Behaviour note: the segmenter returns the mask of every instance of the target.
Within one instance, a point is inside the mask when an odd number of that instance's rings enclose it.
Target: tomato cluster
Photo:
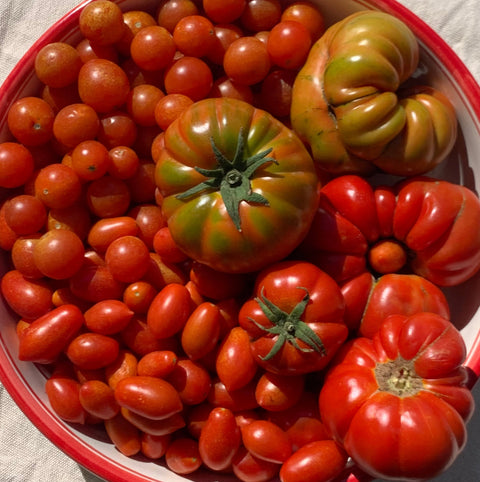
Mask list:
[[[44,45],[35,59],[35,72],[43,87],[38,95],[14,101],[6,117],[11,139],[0,144],[0,248],[11,253],[11,266],[1,279],[1,294],[17,317],[18,358],[46,366],[46,394],[55,413],[68,423],[102,426],[121,454],[163,461],[176,474],[190,474],[202,468],[233,474],[243,482],[266,481],[278,477],[284,482],[335,480],[351,472],[349,457],[369,475],[406,479],[433,476],[450,464],[465,443],[464,430],[474,407],[463,366],[466,347],[450,319],[448,303],[439,285],[454,285],[472,277],[480,267],[480,238],[474,229],[480,220],[480,201],[463,186],[416,177],[395,186],[372,186],[360,176],[340,176],[321,186],[319,169],[289,124],[292,86],[312,47],[324,33],[323,15],[311,2],[270,0],[161,0],[154,11],[123,11],[112,1],[98,0],[85,5],[78,18],[82,39],[74,46],[61,42]],[[424,433],[421,443],[432,447],[427,464],[413,456],[425,453],[414,444],[418,432]],[[382,447],[364,438],[373,418]],[[368,407],[386,411],[382,424],[370,414]],[[408,434],[399,419],[407,410],[412,420]]]

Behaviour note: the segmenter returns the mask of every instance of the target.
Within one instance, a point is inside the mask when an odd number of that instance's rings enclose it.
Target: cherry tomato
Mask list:
[[[33,234],[41,230],[44,226],[47,219],[47,212],[45,207],[39,199],[31,195],[25,194],[20,194],[6,201],[4,208],[4,218],[8,226],[18,235],[26,235]]]
[[[120,349],[116,360],[108,365],[105,369],[105,382],[114,390],[121,379],[133,376],[137,374],[137,367],[138,363],[137,358],[133,353],[125,349]]]
[[[302,396],[305,384],[305,377],[301,376],[290,377],[266,372],[259,378],[256,388],[255,395],[259,406],[269,411],[280,411],[285,410],[293,406],[299,401]]]
[[[246,0],[203,0],[202,4],[206,15],[216,23],[229,23],[239,19],[245,8],[246,4]]]
[[[157,293],[157,291],[154,286],[146,281],[140,280],[140,281],[132,283],[126,287],[123,296],[123,301],[128,308],[135,313],[140,314],[146,314],[150,305]]]
[[[266,45],[257,38],[253,36],[245,36],[239,38],[231,43],[227,49],[224,56],[223,65],[226,74],[234,81],[240,84],[251,85],[255,84],[263,80],[270,70],[271,64]]]
[[[23,185],[32,176],[34,169],[34,159],[31,153],[26,147],[19,143],[13,142],[4,142],[0,144],[0,188],[14,188]]]
[[[172,34],[165,28],[159,25],[148,26],[140,30],[133,38],[130,47],[130,54],[135,63],[142,69],[149,71],[156,71],[166,68],[172,61],[176,52],[175,43]]]
[[[282,10],[282,6],[279,0],[248,0],[240,18],[240,22],[245,29],[254,32],[267,31],[271,29],[280,21]]]
[[[185,426],[185,422],[183,416],[179,413],[175,413],[167,417],[160,419],[152,419],[134,412],[125,407],[121,407],[121,413],[125,418],[142,432],[157,436],[162,436],[172,434]]]
[[[190,0],[162,0],[157,11],[157,23],[167,29],[168,31],[173,32],[176,25],[181,18],[190,15],[195,15],[199,13],[199,11],[194,1]]]
[[[133,87],[127,99],[127,109],[133,120],[140,126],[150,126],[155,125],[155,107],[159,100],[163,98],[165,95],[160,88],[150,84],[142,84]]]
[[[126,213],[130,205],[131,196],[128,187],[124,181],[113,177],[109,175],[105,175],[91,182],[88,186],[86,194],[88,206],[93,214],[101,218],[122,216]]]
[[[44,144],[50,140],[53,136],[54,111],[48,103],[39,97],[29,96],[15,101],[9,109],[7,116],[7,121],[8,127],[13,136],[22,144],[26,146],[38,146]]]
[[[215,40],[213,45],[207,55],[207,59],[218,65],[223,65],[223,61],[225,53],[229,45],[235,40],[243,36],[243,32],[241,28],[236,25],[228,23],[220,23],[215,25],[214,26]]]
[[[281,21],[290,20],[298,22],[304,25],[309,32],[313,43],[325,32],[325,23],[323,15],[319,8],[314,4],[308,1],[297,0],[286,6],[281,15]]]
[[[170,444],[171,440],[171,434],[163,435],[156,435],[148,434],[144,432],[141,436],[141,451],[143,455],[150,459],[159,459],[165,455],[167,449]]]
[[[120,40],[124,34],[125,28],[123,17],[123,13],[117,4],[106,0],[97,0],[97,1],[87,5],[82,9],[79,19],[79,24],[80,30],[84,36],[93,42],[100,45],[110,45],[114,44]]]
[[[272,63],[286,69],[297,69],[303,65],[310,50],[311,44],[311,37],[309,32],[305,26],[299,22],[288,20],[284,20],[277,24],[271,29],[267,42],[267,49]]]
[[[104,59],[92,59],[83,64],[78,75],[78,89],[80,97],[84,103],[89,105],[100,113],[108,112],[124,104],[130,91],[130,87],[128,79],[122,68],[112,61]]]
[[[36,265],[33,259],[33,249],[41,234],[33,235],[29,237],[19,237],[14,243],[11,249],[11,257],[14,268],[27,278],[42,278],[43,275]]]
[[[46,45],[40,49],[35,57],[34,68],[37,76],[41,82],[51,87],[58,88],[67,86],[75,82],[82,64],[79,54],[75,47],[64,42],[53,42]]]
[[[165,87],[167,94],[183,94],[195,101],[201,100],[207,96],[210,91],[213,84],[213,75],[209,66],[202,60],[196,57],[184,56],[175,61],[171,66],[166,69],[164,79]]]
[[[193,100],[186,95],[179,93],[172,93],[165,96],[156,104],[154,114],[157,125],[164,130],[188,107],[193,104]]]
[[[179,20],[174,29],[173,34],[173,39],[178,50],[185,55],[195,57],[202,57],[207,55],[214,46],[216,38],[213,24],[209,19],[201,15],[190,15]]]
[[[127,146],[115,146],[109,150],[109,161],[108,173],[113,177],[121,179],[127,179],[134,175],[138,168],[139,164],[139,159],[137,153],[131,148]]]
[[[81,103],[73,103],[64,107],[56,114],[53,125],[53,133],[56,140],[68,148],[73,148],[83,141],[95,139],[100,127],[100,122],[97,112],[89,105]]]
[[[84,262],[84,256],[85,250],[82,240],[73,231],[66,229],[54,229],[48,231],[39,238],[35,245],[33,252],[33,257],[35,264],[44,276],[58,280],[71,278],[81,268]]]
[[[82,184],[76,171],[71,167],[67,165],[59,163],[52,163],[42,168],[37,174],[35,178],[34,185],[35,196],[43,202],[48,208],[68,208],[78,201],[81,195],[82,189]]]
[[[122,282],[129,283],[138,281],[148,270],[150,258],[148,248],[144,242],[139,238],[135,236],[123,236],[114,240],[108,247],[105,253],[105,262],[113,277]]]

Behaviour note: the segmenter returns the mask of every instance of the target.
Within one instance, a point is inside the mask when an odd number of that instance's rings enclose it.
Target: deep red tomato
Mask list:
[[[343,352],[338,364],[329,371],[320,392],[319,403],[322,419],[334,439],[342,444],[360,468],[377,478],[412,480],[431,478],[447,468],[453,461],[466,442],[466,422],[471,416],[474,404],[472,394],[466,385],[468,377],[466,369],[461,366],[465,358],[466,348],[461,334],[450,322],[438,315],[424,312],[410,316],[392,315],[386,319],[373,339],[358,338]]]
[[[332,278],[315,265],[307,262],[283,261],[269,266],[259,273],[256,280],[253,297],[242,306],[239,315],[239,323],[251,336],[251,349],[257,363],[267,370],[276,373],[289,375],[306,373],[323,369],[329,362],[348,336],[348,330],[343,321],[345,305],[340,289]]]
[[[104,382],[99,380],[89,380],[81,384],[79,391],[79,400],[83,408],[90,414],[100,419],[105,420],[112,418],[118,414],[120,410],[120,408],[114,397],[114,390]]]
[[[46,279],[30,279],[25,276],[17,269],[8,271],[2,276],[1,283],[1,291],[5,300],[12,310],[21,317],[27,320],[33,320],[38,318],[47,313],[52,307],[52,299],[53,289]]]
[[[387,274],[376,279],[369,273],[363,273],[342,285],[341,289],[346,303],[345,315],[344,319],[350,330],[357,331],[361,336],[372,337],[379,329],[383,320],[390,314],[402,314],[407,316],[424,311],[436,313],[445,318],[450,319],[450,311],[447,299],[441,289],[429,281],[417,275],[397,274]]]
[[[54,362],[77,334],[85,321],[82,313],[78,307],[74,305],[64,305],[53,309],[47,313],[33,321],[22,333],[19,339],[19,360],[30,361],[46,364]]]
[[[176,283],[172,283],[167,285],[156,295],[151,304],[147,314],[147,322],[150,329],[157,338],[167,338],[174,335],[182,330],[192,312],[193,308],[189,292],[184,285]]]
[[[480,233],[475,227],[480,220],[480,199],[466,187],[445,181],[422,177],[415,177],[391,187],[373,187],[366,179],[353,175],[336,177],[321,188],[319,207],[311,228],[300,250],[302,254],[320,266],[338,281],[343,282],[369,269],[368,259],[377,268],[390,265],[397,272],[401,270],[415,273],[438,285],[451,286],[466,281],[480,269]],[[376,254],[370,255],[370,251],[384,241],[393,241],[397,243],[394,249],[384,249],[387,259],[380,260]],[[404,267],[401,260],[407,261]]]
[[[127,326],[133,316],[133,312],[123,301],[117,300],[102,300],[87,309],[84,313],[86,327],[92,332],[104,335],[111,335],[119,332]]]
[[[323,15],[318,6],[308,1],[297,0],[286,6],[282,13],[281,18],[282,21],[287,20],[296,21],[303,24],[308,30],[314,43],[324,32],[325,28],[325,21]]]
[[[66,355],[75,366],[81,369],[90,370],[94,370],[104,368],[108,365],[116,360],[119,353],[119,343],[112,337],[98,333],[87,332],[78,335],[69,343],[66,349]]]
[[[213,75],[211,69],[205,61],[196,57],[184,56],[174,62],[166,69],[164,79],[165,89],[167,94],[182,94],[188,97],[194,101],[200,100],[206,97],[210,91],[213,84]]]
[[[87,240],[89,245],[94,249],[100,253],[104,253],[112,241],[121,237],[130,235],[133,236],[137,235],[139,229],[137,224],[133,218],[129,216],[120,216],[118,217],[111,217],[98,220],[92,227],[89,232]]]
[[[67,377],[53,376],[46,381],[45,386],[45,391],[51,406],[53,410],[61,419],[71,423],[85,424],[87,417],[87,412],[81,404],[79,396],[81,385],[78,381]]]
[[[141,431],[131,423],[125,419],[121,413],[112,418],[104,421],[104,425],[109,438],[118,450],[121,453],[126,456],[133,456],[140,452],[141,448]]]
[[[144,376],[131,376],[120,380],[116,385],[115,390],[115,397],[120,406],[124,407],[139,415],[150,419],[157,420],[165,419],[181,411],[183,407],[182,403],[178,394],[174,387],[166,381],[160,378]]]
[[[231,329],[228,335],[224,338],[216,356],[215,365],[217,375],[228,391],[234,391],[245,386],[252,381],[257,372],[258,366],[250,350],[250,338],[248,332],[241,327],[238,326]]]
[[[201,431],[199,439],[199,450],[203,463],[209,468],[213,470],[225,470],[230,466],[236,453],[240,446],[241,442],[241,433],[239,428],[236,423],[235,415],[231,410],[221,407],[212,409]]]
[[[172,351],[166,350],[149,352],[139,359],[137,366],[137,374],[141,376],[153,376],[161,378],[167,377],[174,369],[178,361],[178,356]]]
[[[280,468],[279,464],[261,459],[255,456],[244,447],[242,445],[237,452],[232,463],[232,468],[234,473],[241,481],[246,482],[268,481],[273,479],[278,473]]]
[[[173,39],[178,50],[185,55],[195,57],[205,57],[213,49],[216,39],[213,23],[206,17],[201,15],[191,15],[182,18],[175,27],[173,33]]]
[[[255,420],[241,428],[243,444],[248,451],[258,458],[271,462],[280,464],[285,462],[289,458],[292,453],[292,448],[291,443],[286,433],[274,423],[267,420]]]
[[[206,14],[211,19],[216,23],[227,24],[237,20],[241,16],[246,4],[246,0],[203,0],[202,4]]]
[[[281,482],[327,482],[333,480],[341,474],[347,463],[348,459],[348,455],[342,447],[332,440],[322,440],[313,442],[302,447],[288,458],[282,466],[280,470],[280,478]]]
[[[159,459],[164,456],[169,445],[171,441],[171,434],[163,435],[153,435],[145,433],[142,433],[141,440],[141,451],[143,455],[150,459]]]
[[[31,153],[26,147],[19,143],[15,142],[4,142],[0,144],[0,187],[5,188],[12,188],[21,186],[32,176],[34,169],[34,159]]]
[[[84,262],[85,249],[82,241],[77,234],[68,229],[54,229],[48,231],[39,238],[34,247],[33,252],[33,257],[35,264],[44,276],[54,279],[60,280],[69,278],[79,271]]]
[[[189,474],[196,471],[202,464],[197,441],[187,437],[183,437],[181,438],[175,438],[169,446],[165,454],[165,461],[169,469],[173,472],[179,474]]]
[[[185,425],[184,417],[179,413],[174,413],[174,414],[161,419],[154,419],[139,414],[125,407],[121,407],[121,413],[125,418],[142,432],[152,435],[160,436],[172,434],[178,430],[182,429]]]
[[[222,316],[218,307],[214,304],[210,302],[203,302],[194,309],[183,328],[181,335],[181,344],[184,351],[189,358],[193,360],[201,359],[213,350],[216,346],[219,339],[222,320]]]
[[[258,380],[255,392],[256,398],[259,406],[269,411],[283,411],[295,405],[302,397],[305,385],[305,376],[295,376],[295,377],[279,375],[271,372],[264,372]]]

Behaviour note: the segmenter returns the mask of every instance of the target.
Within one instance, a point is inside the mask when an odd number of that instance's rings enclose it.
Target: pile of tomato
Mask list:
[[[86,5],[78,16],[82,38],[75,46],[60,42],[45,45],[36,55],[35,72],[42,85],[40,93],[13,101],[6,118],[12,139],[0,144],[0,248],[10,253],[11,265],[1,280],[1,294],[18,319],[18,358],[41,365],[48,376],[45,387],[53,411],[67,423],[102,426],[120,453],[160,461],[178,475],[204,469],[235,475],[240,481],[320,482],[345,478],[353,472],[359,478],[426,479],[446,469],[466,444],[466,425],[473,411],[463,338],[450,320],[450,310],[442,288],[463,283],[480,270],[480,200],[466,187],[424,176],[411,176],[389,185],[374,185],[360,172],[326,174],[289,123],[294,84],[312,48],[325,32],[323,13],[312,2],[269,0],[160,0],[153,11],[122,11],[113,1],[97,0]],[[455,134],[449,108],[442,104],[442,124],[449,137]]]

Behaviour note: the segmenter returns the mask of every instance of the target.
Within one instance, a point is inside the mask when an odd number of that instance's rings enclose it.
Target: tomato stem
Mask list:
[[[177,199],[184,199],[207,190],[219,190],[226,208],[227,212],[234,223],[238,231],[242,231],[239,206],[242,201],[269,206],[268,200],[260,194],[252,191],[250,180],[258,168],[269,162],[277,162],[273,157],[267,157],[273,149],[271,148],[247,158],[244,157],[245,147],[245,140],[243,130],[241,128],[238,138],[237,148],[233,160],[228,159],[218,148],[211,137],[210,142],[218,165],[212,169],[206,169],[196,166],[195,170],[208,179],[181,194],[177,195]]]
[[[292,309],[291,313],[286,313],[264,296],[264,288],[261,289],[260,297],[255,298],[260,307],[273,326],[269,327],[265,327],[253,319],[249,318],[254,324],[262,330],[272,335],[277,335],[278,337],[269,353],[264,357],[259,357],[264,361],[271,359],[277,354],[287,341],[300,351],[306,353],[315,352],[319,353],[323,356],[327,354],[322,341],[318,335],[304,322],[300,318],[303,314],[310,299],[307,288],[297,287],[307,292],[302,300]],[[302,347],[298,344],[297,339],[306,344],[308,348]]]
[[[412,396],[422,389],[423,385],[423,381],[416,373],[413,361],[404,359],[400,357],[394,360],[391,360],[385,363],[379,363],[375,368],[375,375],[380,391],[385,391],[400,397]]]

